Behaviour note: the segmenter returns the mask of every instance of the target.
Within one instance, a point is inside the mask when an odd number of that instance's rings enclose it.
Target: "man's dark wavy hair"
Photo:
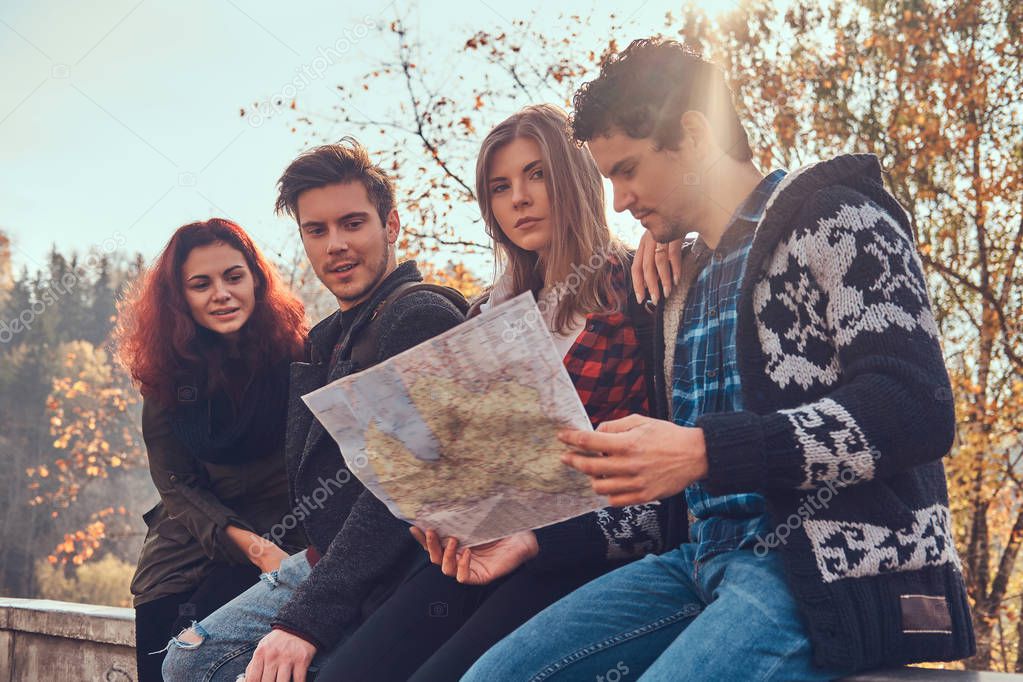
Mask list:
[[[654,37],[634,40],[625,50],[606,59],[597,78],[582,85],[575,94],[571,127],[573,136],[580,144],[618,128],[635,139],[652,137],[656,148],[677,150],[682,139],[681,115],[687,111],[700,111],[711,121],[718,145],[737,161],[748,161],[753,157],[746,132],[739,120],[732,97],[721,70],[690,48],[676,41]]]

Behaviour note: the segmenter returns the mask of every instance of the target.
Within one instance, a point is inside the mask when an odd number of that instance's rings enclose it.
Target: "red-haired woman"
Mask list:
[[[289,552],[304,548],[304,538],[285,531],[289,497],[283,452],[289,362],[300,357],[306,330],[303,304],[282,284],[277,272],[238,225],[219,218],[180,227],[120,311],[119,352],[143,395],[142,429],[153,480],[162,500],[143,517],[149,529],[131,586],[136,614],[136,646],[140,680],[161,680],[162,650],[179,629],[209,614],[276,568]]]

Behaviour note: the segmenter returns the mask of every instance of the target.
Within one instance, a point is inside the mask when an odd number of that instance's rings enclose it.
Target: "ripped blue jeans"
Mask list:
[[[202,641],[198,643],[188,643],[172,637],[161,672],[166,682],[234,682],[239,675],[243,674],[259,641],[271,631],[270,622],[283,604],[289,600],[297,586],[309,576],[311,570],[306,557],[306,551],[302,551],[285,559],[277,571],[260,576],[259,582],[192,627]],[[312,663],[316,666],[322,661],[319,653]]]

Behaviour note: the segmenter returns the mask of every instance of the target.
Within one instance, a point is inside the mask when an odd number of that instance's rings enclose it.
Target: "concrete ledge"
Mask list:
[[[134,682],[137,678],[134,647],[134,611],[130,609],[44,600],[0,598],[0,682],[20,682],[26,680],[40,680],[60,682],[94,681],[111,682]],[[1023,675],[990,672],[948,671],[913,668],[900,668],[868,672],[846,678],[842,682],[919,682],[935,680],[942,682],[1023,682]]]
[[[89,605],[46,600],[14,599],[1,598],[0,603],[0,682],[12,682],[26,680],[133,682],[137,678],[134,647],[134,613],[132,609]]]
[[[49,600],[17,599],[2,598],[0,602],[0,630],[11,630],[127,646],[134,647],[134,610],[126,608],[90,605]]]

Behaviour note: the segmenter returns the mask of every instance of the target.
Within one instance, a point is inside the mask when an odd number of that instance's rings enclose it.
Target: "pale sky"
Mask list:
[[[0,6],[0,62],[4,76],[0,94],[0,227],[12,237],[14,266],[36,268],[54,242],[64,251],[118,248],[152,258],[178,225],[220,214],[236,219],[265,250],[281,253],[298,243],[292,222],[273,216],[274,184],[284,167],[305,145],[303,136],[291,132],[287,112],[255,126],[239,115],[239,109],[275,96],[318,56],[318,49],[348,38],[351,49],[297,95],[301,105],[327,110],[337,101],[331,90],[336,84],[358,85],[354,78],[389,53],[390,45],[373,26],[383,27],[401,15],[439,50],[455,54],[476,30],[499,32],[514,19],[530,19],[538,27],[564,13],[598,17],[617,10],[628,26],[618,42],[663,31],[665,12],[679,13],[679,3],[649,0],[632,9],[591,0],[456,3],[400,0],[389,5],[313,1],[286,5],[262,0],[110,0],[88,3],[6,0]],[[386,109],[401,97],[378,88],[365,106]],[[588,49],[601,50],[610,36],[595,34]],[[734,0],[703,3],[710,11],[734,6]],[[630,225],[617,224],[624,233],[639,234]],[[339,136],[347,131],[327,128],[321,133]]]

